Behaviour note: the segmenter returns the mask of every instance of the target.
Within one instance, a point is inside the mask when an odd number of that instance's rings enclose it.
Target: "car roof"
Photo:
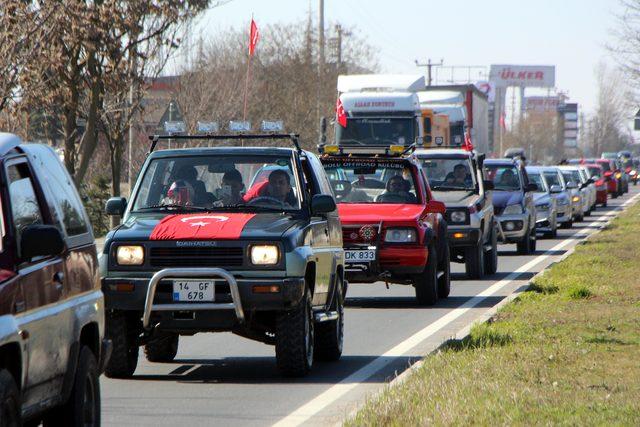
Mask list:
[[[470,158],[473,154],[467,150],[461,149],[453,148],[446,149],[419,149],[414,152],[415,156],[419,158],[427,157],[440,158],[463,158],[461,157]]]
[[[516,165],[518,161],[517,159],[503,158],[500,158],[496,159],[486,159],[484,162],[485,165],[489,164],[498,165]]]
[[[264,155],[285,155],[289,156],[296,151],[294,148],[284,147],[198,147],[192,148],[171,149],[154,151],[149,157],[153,159],[157,158],[198,156],[215,155],[241,155],[245,156]],[[312,154],[306,151],[302,151],[307,155]]]
[[[544,167],[540,166],[526,166],[525,168],[527,172],[542,172],[544,169]]]

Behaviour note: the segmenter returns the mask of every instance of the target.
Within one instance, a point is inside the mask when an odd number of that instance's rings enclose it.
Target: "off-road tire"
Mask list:
[[[343,349],[344,327],[344,304],[343,281],[338,273],[336,280],[336,288],[334,292],[334,298],[329,311],[336,311],[338,314],[338,319],[315,324],[315,343],[314,348],[315,354],[314,356],[316,360],[325,361],[336,361],[340,359]]]
[[[494,226],[491,232],[491,240],[490,238],[491,245],[491,249],[484,254],[484,270],[485,274],[491,275],[497,273],[498,263],[498,248],[497,233]]]
[[[99,375],[96,358],[92,351],[86,346],[82,346],[79,357],[72,390],[68,400],[65,404],[47,414],[43,423],[45,427],[52,426],[100,426],[100,414],[101,410],[100,395]]]
[[[136,341],[135,331],[132,331],[124,313],[118,312],[107,314],[105,333],[106,337],[112,341],[112,353],[105,370],[105,375],[110,378],[130,378],[133,374],[137,366],[139,351],[139,347]]]
[[[276,321],[276,340],[275,349],[277,366],[284,375],[290,377],[298,377],[305,376],[312,368],[314,356],[314,321],[311,303],[311,293],[307,288],[303,298],[295,309],[278,314]]]
[[[0,427],[17,427],[21,425],[20,398],[19,390],[13,377],[8,370],[2,369],[0,372]]]
[[[178,351],[179,335],[175,333],[167,333],[148,342],[144,347],[145,358],[150,362],[163,363],[167,363],[173,361]]]
[[[441,274],[438,278],[438,288],[437,293],[438,298],[446,298],[449,296],[451,288],[450,275],[450,252],[449,248],[448,243],[444,243],[444,248],[442,252],[443,256],[439,258],[439,264],[438,269]]]
[[[414,276],[414,284],[417,301],[419,305],[430,306],[436,304],[438,297],[438,283],[437,270],[438,266],[437,251],[435,245],[430,244],[428,248],[428,261],[423,272]]]
[[[484,247],[481,241],[478,246],[466,248],[465,253],[465,270],[468,278],[477,280],[482,278],[485,274]]]

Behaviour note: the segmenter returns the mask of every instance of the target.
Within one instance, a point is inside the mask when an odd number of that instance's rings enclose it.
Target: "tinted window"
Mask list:
[[[11,210],[14,224],[18,237],[18,242],[21,233],[27,226],[35,224],[42,224],[43,222],[41,211],[30,176],[29,170],[26,163],[13,165],[8,167],[9,192],[11,201]]]
[[[520,176],[516,167],[512,165],[501,165],[485,164],[485,175],[494,182],[494,189],[500,191],[513,191],[520,190],[521,188]]]
[[[67,235],[72,236],[86,233],[88,228],[81,202],[77,194],[74,184],[65,169],[55,155],[42,155],[41,159],[46,170],[47,179],[57,206],[60,213],[63,225],[66,231]]]

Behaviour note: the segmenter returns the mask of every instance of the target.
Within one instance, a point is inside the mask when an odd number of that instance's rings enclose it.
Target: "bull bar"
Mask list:
[[[215,310],[235,310],[237,319],[242,323],[244,322],[244,312],[241,301],[237,282],[233,276],[226,270],[219,268],[169,268],[158,271],[154,274],[150,280],[146,296],[142,322],[145,329],[149,329],[150,320],[152,311],[192,311]],[[157,286],[163,280],[169,278],[222,278],[228,283],[233,303],[185,303],[163,304],[153,304]]]

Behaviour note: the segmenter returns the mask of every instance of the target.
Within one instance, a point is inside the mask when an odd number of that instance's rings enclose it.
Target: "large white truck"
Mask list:
[[[417,93],[421,108],[433,110],[434,114],[446,114],[449,118],[451,146],[460,146],[464,144],[465,138],[469,138],[476,150],[482,153],[490,153],[492,148],[489,142],[489,106],[487,96],[473,85],[463,85],[430,86]]]
[[[342,75],[338,77],[337,86],[339,100],[338,105],[342,107],[346,116],[346,126],[340,125],[340,120],[336,120],[335,129],[335,144],[342,146],[382,146],[399,145],[408,146],[415,143],[421,143],[424,133],[419,102],[416,92],[425,88],[425,81],[423,76],[415,75]]]

